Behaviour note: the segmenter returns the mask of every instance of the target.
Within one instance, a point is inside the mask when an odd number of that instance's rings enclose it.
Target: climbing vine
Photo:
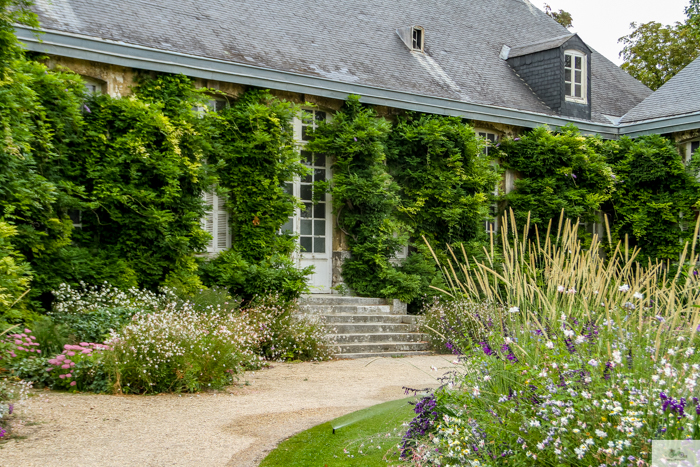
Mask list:
[[[410,302],[420,291],[420,279],[417,275],[404,273],[396,268],[390,261],[408,241],[407,229],[396,218],[396,211],[400,203],[399,187],[389,174],[385,163],[387,155],[387,144],[392,125],[383,118],[378,118],[374,110],[361,104],[358,96],[350,96],[344,106],[329,123],[321,123],[307,147],[311,151],[325,153],[333,157],[333,178],[329,188],[338,225],[347,237],[352,257],[343,263],[343,280],[359,295],[395,298]]]

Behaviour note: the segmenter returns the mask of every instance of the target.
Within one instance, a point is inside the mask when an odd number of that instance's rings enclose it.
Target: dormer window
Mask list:
[[[412,36],[412,40],[413,50],[421,52],[423,51],[423,44],[424,32],[423,28],[419,27],[413,27]]]
[[[586,62],[586,55],[577,51],[565,51],[565,90],[566,100],[578,103],[586,104],[587,100],[587,92],[586,87],[587,83]]]
[[[402,41],[410,51],[422,52],[424,51],[425,33],[424,28],[420,26],[406,26],[408,27],[403,27],[396,30],[397,35],[401,38]]]

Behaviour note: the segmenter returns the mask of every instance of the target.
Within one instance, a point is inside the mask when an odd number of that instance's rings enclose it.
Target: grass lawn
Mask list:
[[[413,407],[408,401],[416,401],[416,396],[377,405],[352,413],[302,432],[284,441],[263,460],[259,467],[319,466],[323,467],[346,466],[366,467],[396,465],[400,463],[396,448],[405,429],[401,423],[410,421],[414,416]],[[332,434],[335,426],[336,432]]]

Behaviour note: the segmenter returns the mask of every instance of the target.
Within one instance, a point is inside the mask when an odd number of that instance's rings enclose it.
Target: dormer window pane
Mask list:
[[[423,30],[417,27],[413,28],[413,49],[418,51],[422,51],[423,47]]]
[[[565,94],[568,99],[572,101],[585,104],[586,102],[586,89],[587,79],[585,65],[585,56],[578,52],[571,51],[565,53]]]

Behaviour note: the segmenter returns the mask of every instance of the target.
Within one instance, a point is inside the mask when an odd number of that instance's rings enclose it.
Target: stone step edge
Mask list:
[[[434,355],[435,352],[427,350],[425,351],[404,351],[376,352],[356,353],[338,354],[334,354],[335,359],[348,359],[371,358],[399,358],[415,356],[430,355]]]

